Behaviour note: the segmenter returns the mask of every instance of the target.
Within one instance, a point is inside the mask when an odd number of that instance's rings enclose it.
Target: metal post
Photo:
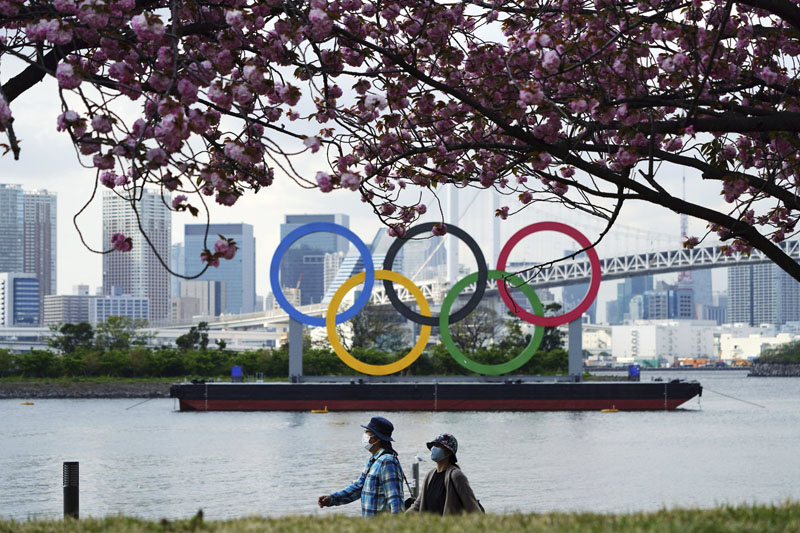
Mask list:
[[[303,359],[303,324],[290,317],[289,326],[289,376],[291,381],[295,382],[299,381],[303,374],[302,357]]]
[[[412,475],[413,479],[412,490],[413,488],[412,496],[416,499],[419,495],[419,461],[415,461],[412,466]]]
[[[568,373],[572,380],[578,382],[582,380],[583,365],[582,342],[582,316],[570,322],[568,328]]]
[[[70,517],[75,519],[79,518],[79,462],[63,462],[63,486],[64,508],[64,518]]]

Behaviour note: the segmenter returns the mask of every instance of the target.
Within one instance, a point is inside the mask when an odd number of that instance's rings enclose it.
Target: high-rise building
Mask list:
[[[49,326],[55,324],[75,324],[89,321],[89,311],[90,301],[96,297],[85,294],[71,294],[69,295],[49,295],[44,297],[43,326]]]
[[[141,320],[148,321],[150,317],[149,310],[149,303],[147,297],[136,297],[123,293],[122,287],[113,286],[107,296],[91,298],[89,302],[89,322],[94,326],[100,323],[105,322],[112,316],[116,316],[127,317],[136,320]]]
[[[180,284],[179,298],[194,298],[198,300],[199,310],[198,314],[202,314],[205,316],[219,316],[226,310],[226,283],[222,281],[202,280],[183,280]]]
[[[24,272],[24,206],[23,191],[21,185],[0,184],[0,272]]]
[[[185,274],[185,252],[184,243],[180,243],[172,244],[171,248],[170,265],[170,269],[177,274]],[[172,298],[180,297],[180,284],[182,278],[175,276],[170,276],[170,294]]]
[[[642,295],[647,291],[653,289],[653,276],[638,276],[626,279],[617,285],[617,304],[614,308],[614,316],[607,315],[606,319],[609,324],[621,324],[630,319],[630,302],[633,297],[637,295]]]
[[[727,321],[733,323],[746,323],[752,326],[757,326],[764,323],[778,325],[800,320],[800,284],[774,263],[735,266],[728,269],[728,302]]]
[[[323,279],[324,279],[323,288],[323,294],[327,294],[328,290],[332,285],[338,273],[345,256],[344,252],[333,252],[324,254]]]
[[[109,247],[113,233],[121,233],[133,239],[133,249],[129,252],[114,251],[103,256],[103,294],[108,295],[112,294],[112,287],[121,287],[123,294],[142,299],[147,299],[149,303],[149,317],[156,321],[168,319],[170,308],[170,275],[144,238],[139,230],[138,214],[142,229],[165,264],[169,264],[171,248],[171,212],[165,203],[169,202],[169,198],[162,197],[161,192],[145,189],[136,203],[136,213],[128,201],[119,197],[113,191],[105,191],[103,198],[103,243]]]
[[[0,326],[6,327],[25,326],[39,326],[41,322],[39,287],[39,283],[34,274],[6,272],[0,272]]]
[[[325,294],[325,254],[342,252],[346,253],[349,247],[349,241],[343,237],[335,234],[319,232],[306,235],[295,242],[287,251],[282,258],[280,268],[280,284],[283,289],[299,289],[302,306],[321,302]],[[320,215],[285,215],[285,221],[280,227],[280,235],[281,239],[297,228],[311,222],[329,222],[338,224],[345,227],[349,227],[349,216],[341,214],[324,214]]]
[[[57,243],[57,197],[55,193],[44,190],[23,191],[24,211],[24,272],[36,274],[40,282],[41,291],[43,295],[56,294],[57,290],[56,271]]]
[[[184,255],[185,259],[184,274],[189,275],[197,274],[205,265],[200,259],[201,254],[206,247],[213,251],[214,244],[222,234],[225,238],[234,238],[239,249],[232,260],[221,259],[218,267],[210,267],[196,280],[207,281],[219,281],[225,283],[225,302],[224,313],[231,314],[253,313],[255,308],[255,267],[256,241],[253,235],[253,226],[249,224],[238,223],[234,224],[210,224],[207,229],[206,224],[187,224],[184,228]]]
[[[654,290],[645,291],[642,301],[643,314],[641,318],[648,320],[680,319],[687,320],[695,318],[695,309],[692,289],[659,282]],[[631,316],[631,321],[635,318]]]
[[[24,232],[23,272],[35,274],[39,281],[40,291],[40,310],[43,314],[44,307],[43,302],[45,296],[56,294],[57,290],[56,268],[57,252],[57,197],[55,193],[44,190],[23,191],[24,213]]]

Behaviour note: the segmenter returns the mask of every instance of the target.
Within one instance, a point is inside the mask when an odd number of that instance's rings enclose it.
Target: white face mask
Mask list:
[[[362,439],[361,439],[363,447],[368,451],[374,446],[374,443],[370,443],[371,436],[366,433],[362,433]]]

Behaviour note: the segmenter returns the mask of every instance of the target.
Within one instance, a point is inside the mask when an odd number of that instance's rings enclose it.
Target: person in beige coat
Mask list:
[[[483,508],[475,496],[465,475],[457,464],[456,454],[458,447],[457,439],[452,435],[446,433],[440,435],[432,441],[427,443],[427,447],[431,450],[431,458],[436,464],[436,468],[432,469],[425,477],[419,495],[406,513],[421,512],[429,512],[441,515],[483,512]]]

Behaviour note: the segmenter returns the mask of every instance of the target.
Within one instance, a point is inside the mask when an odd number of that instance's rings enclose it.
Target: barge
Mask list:
[[[673,410],[703,392],[699,382],[678,380],[645,382],[549,382],[508,379],[501,381],[401,381],[379,382],[361,379],[347,381],[271,382],[192,382],[178,383],[171,386],[170,396],[179,400],[180,411],[304,411],[317,410],[338,411],[574,411],[612,409],[620,410]]]

